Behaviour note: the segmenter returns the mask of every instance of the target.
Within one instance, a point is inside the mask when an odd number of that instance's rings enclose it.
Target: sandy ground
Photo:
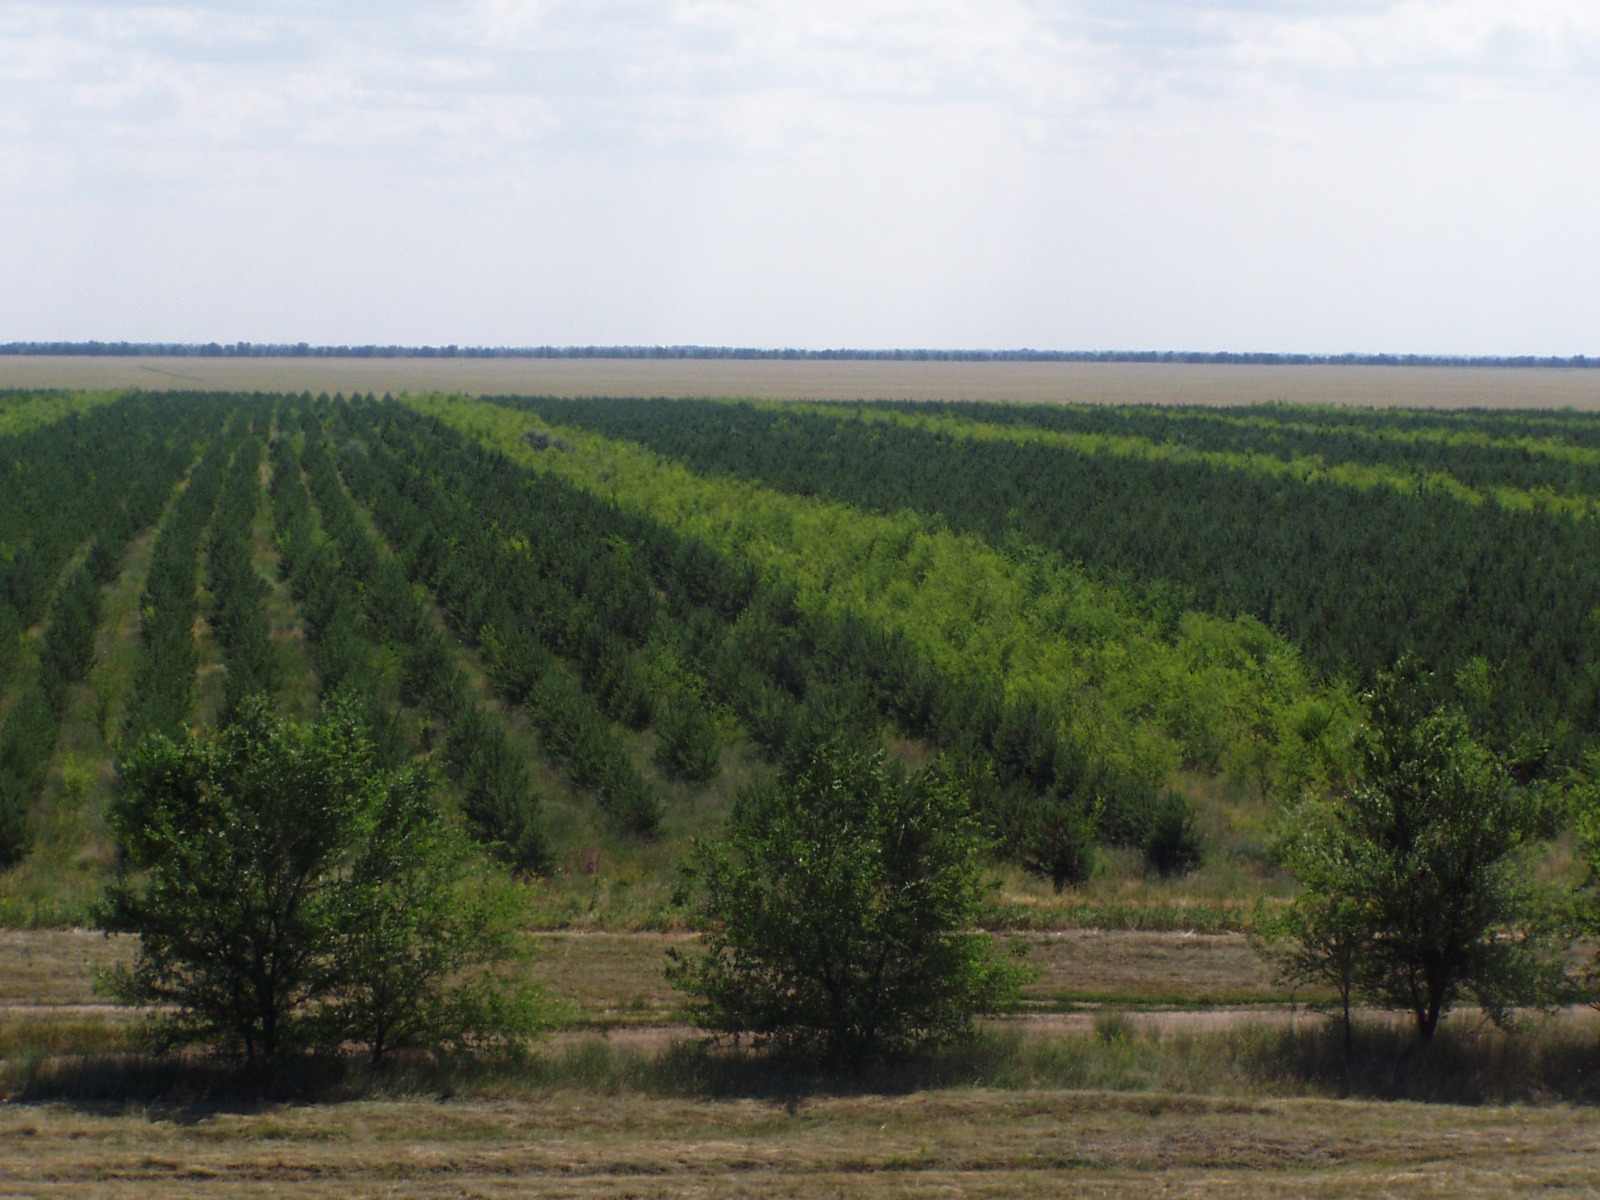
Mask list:
[[[1389,407],[1567,408],[1600,412],[1600,370],[1525,368],[1435,368],[1066,363],[944,363],[940,362],[536,359],[241,359],[0,356],[0,388],[119,388],[341,392],[455,391],[478,395],[537,394],[568,396],[728,396],[779,399],[929,399],[1095,403],[1246,404],[1280,401]]]

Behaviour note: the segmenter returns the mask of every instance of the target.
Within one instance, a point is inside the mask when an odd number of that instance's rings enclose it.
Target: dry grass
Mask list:
[[[12,1101],[0,1106],[0,1194],[45,1197],[353,1197],[1050,1195],[1287,1197],[1600,1195],[1600,1112],[1596,1024],[1565,1018],[1514,1040],[1456,1017],[1427,1056],[1417,1053],[1406,1029],[1369,1020],[1352,1067],[1331,1024],[1302,1015],[1294,1024],[1234,1012],[1047,1014],[990,1023],[977,1041],[912,1064],[843,1079],[741,1053],[710,1050],[660,1030],[566,1033],[525,1061],[452,1064],[402,1061],[378,1075],[357,1064],[261,1080],[199,1057],[162,1063],[129,1056],[131,1027],[115,1013],[90,1007],[89,972],[127,955],[128,942],[78,930],[0,933],[0,1052]],[[1061,999],[1112,986],[1152,998],[1177,986],[1218,991],[1267,986],[1240,937],[1078,932],[1030,936],[1041,975],[1034,994]],[[661,953],[684,936],[566,932],[539,934],[538,973],[590,1023],[641,1022],[671,1017],[680,1000],[660,978]]]
[[[974,1088],[904,1094],[708,1101],[558,1092],[532,1099],[364,1101],[339,1105],[192,1108],[13,1105],[0,1112],[0,1188],[9,1194],[100,1200],[136,1195],[256,1197],[745,1196],[1095,1196],[1347,1197],[1351,1195],[1493,1197],[1561,1191],[1571,1197],[1600,1195],[1599,1113],[1585,1109],[1469,1108],[1306,1100],[1255,1101],[1061,1091],[1017,1093]]]
[[[74,1005],[98,1003],[92,984],[97,972],[130,961],[134,947],[130,939],[81,930],[0,930],[0,1007]]]
[[[1106,1000],[1127,1005],[1181,1005],[1195,1007],[1230,1004],[1282,1002],[1284,991],[1275,981],[1270,968],[1251,950],[1244,935],[1076,930],[1022,935],[1029,948],[1028,961],[1040,974],[1025,990],[1026,999],[1057,1005]]]
[[[1244,404],[1272,401],[1379,406],[1600,409],[1600,371],[1529,368],[1437,368],[1068,363],[804,362],[716,360],[492,359],[242,359],[0,356],[0,387],[195,389],[203,390],[353,393],[454,391],[477,395],[642,396],[731,396],[770,399],[905,399],[1006,400],[1021,402]]]
[[[1031,1009],[1056,1008],[1108,1002],[1129,1008],[1282,1003],[1286,996],[1240,934],[1198,934],[1079,931],[1020,934],[1038,978],[1024,990]],[[645,932],[564,931],[535,934],[533,973],[570,1007],[579,1023],[591,1025],[656,1024],[679,1020],[684,996],[667,985],[662,973],[667,949],[693,947],[693,935]],[[0,1006],[95,1004],[92,984],[95,972],[131,959],[132,939],[84,930],[0,930]]]

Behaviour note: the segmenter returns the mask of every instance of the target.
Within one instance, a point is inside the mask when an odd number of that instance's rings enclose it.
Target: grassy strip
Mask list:
[[[1159,628],[1129,595],[1090,579],[1084,571],[1042,557],[1020,562],[970,536],[953,534],[935,520],[909,513],[869,515],[842,504],[788,495],[731,479],[703,477],[641,447],[566,428],[556,431],[570,452],[538,452],[522,440],[533,418],[487,403],[435,395],[406,401],[533,469],[552,471],[601,496],[755,565],[766,577],[795,586],[800,607],[832,615],[854,615],[908,638],[953,678],[966,682],[1001,680],[1008,700],[1033,699],[1062,714],[1073,735],[1125,766],[1161,777],[1187,762],[1219,761],[1240,778],[1257,778],[1266,757],[1311,763],[1315,756],[1296,731],[1330,728],[1328,714],[1344,710],[1344,697],[1314,688],[1295,651],[1255,622],[1187,613],[1175,632]],[[1312,708],[1324,715],[1314,722],[1303,719]]]
[[[1121,419],[1157,419],[1178,426],[1208,426],[1261,431],[1268,434],[1352,438],[1379,446],[1431,446],[1501,452],[1538,457],[1574,466],[1600,467],[1600,447],[1572,439],[1575,434],[1592,435],[1595,423],[1591,414],[1526,411],[1504,412],[1401,409],[1361,410],[1348,407],[1277,402],[1238,409],[1139,405],[1117,406],[1070,404],[1039,406],[984,406],[1004,414],[1004,423],[1035,424],[1034,417],[1080,417],[1103,422]],[[970,417],[978,406],[970,401],[942,405],[959,416]],[[920,402],[894,401],[882,406],[915,413],[926,406]],[[1518,430],[1552,430],[1548,437],[1510,431]]]
[[[1319,455],[1275,456],[1267,453],[1203,450],[1178,442],[1099,432],[1085,433],[991,424],[952,416],[904,412],[864,405],[755,403],[757,407],[905,427],[926,433],[961,439],[1048,445],[1084,454],[1098,454],[1172,464],[1195,464],[1310,485],[1330,485],[1362,490],[1384,488],[1406,495],[1440,495],[1474,506],[1492,503],[1513,512],[1554,512],[1578,519],[1593,518],[1600,510],[1600,497],[1560,493],[1553,489],[1528,490],[1501,486],[1471,486],[1444,471],[1419,471],[1346,462],[1330,462]],[[1451,434],[1452,444],[1477,446],[1494,440],[1468,434]],[[1600,452],[1567,446],[1586,465],[1600,464]]]
[[[1058,930],[1089,930],[1126,932],[1247,933],[1253,929],[1259,908],[1253,903],[1118,903],[1114,901],[1070,901],[1046,906],[1023,904],[995,904],[985,922],[997,929],[1049,931]]]
[[[0,392],[0,437],[28,431],[121,399],[125,393],[118,391],[80,391],[12,392]]]
[[[1457,1021],[1426,1051],[1401,1026],[1373,1020],[1357,1025],[1353,1053],[1347,1056],[1337,1023],[1309,1014],[1291,1023],[1244,1024],[1221,1032],[1170,1033],[1156,1020],[1107,1011],[1085,1033],[1043,1037],[996,1029],[913,1059],[846,1075],[696,1039],[648,1045],[581,1036],[521,1058],[402,1059],[378,1069],[350,1060],[302,1060],[269,1075],[241,1072],[224,1061],[200,1055],[151,1058],[138,1053],[137,1028],[99,1018],[56,1025],[22,1022],[0,1028],[5,1064],[0,1083],[12,1099],[27,1103],[106,1102],[210,1105],[247,1101],[341,1101],[438,1095],[506,1099],[554,1097],[569,1105],[579,1096],[702,1100],[773,1099],[796,1103],[841,1096],[874,1097],[980,1088],[1009,1092],[1117,1094],[1146,1117],[1177,1109],[1196,1117],[1210,1107],[1233,1101],[1317,1097],[1450,1104],[1594,1104],[1600,1101],[1600,1047],[1584,1028],[1560,1020],[1514,1036]],[[1082,1095],[1077,1104],[1105,1103]]]

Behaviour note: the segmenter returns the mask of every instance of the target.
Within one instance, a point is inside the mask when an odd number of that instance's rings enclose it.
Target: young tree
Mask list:
[[[1374,919],[1369,897],[1348,890],[1359,876],[1359,868],[1346,857],[1354,845],[1329,823],[1329,813],[1309,804],[1293,813],[1293,831],[1280,848],[1281,861],[1294,873],[1302,889],[1292,904],[1258,930],[1270,952],[1277,956],[1281,976],[1290,983],[1331,987],[1338,997],[1346,1056],[1353,1051],[1352,1008],[1367,960]]]
[[[1042,797],[1025,788],[1014,786],[1004,789],[995,789],[989,800],[992,821],[999,828],[1006,853],[1031,873],[1049,879],[1057,893],[1084,883],[1093,875],[1098,860],[1099,804],[1096,798],[1079,790],[1069,791],[1054,787]]]
[[[358,1040],[378,1054],[395,1045],[461,1040],[446,999],[458,973],[502,959],[510,951],[499,909],[459,903],[465,875],[465,854],[445,830],[420,773],[412,769],[382,771],[358,722],[341,708],[314,726],[280,721],[259,697],[242,704],[236,721],[211,736],[175,743],[156,737],[137,746],[120,764],[122,785],[111,809],[111,823],[124,854],[124,870],[107,894],[105,927],[140,935],[136,963],[112,976],[113,990],[127,1002],[170,1006],[156,1023],[163,1044],[221,1043],[251,1060],[274,1059],[314,1044]]]
[[[377,831],[352,865],[343,884],[330,954],[335,970],[319,1019],[325,1043],[354,1042],[366,1047],[374,1061],[393,1051],[417,1046],[460,1050],[513,1048],[546,1020],[544,997],[522,975],[506,980],[491,968],[518,962],[520,903],[502,876],[475,871],[472,844],[463,832],[445,822],[431,796],[418,788],[391,791]]]
[[[1588,869],[1588,878],[1575,899],[1574,909],[1575,925],[1587,938],[1596,938],[1600,933],[1600,791],[1595,790],[1594,781],[1600,774],[1600,754],[1591,754],[1584,773],[1585,782],[1575,800],[1577,833]],[[1600,1010],[1600,949],[1590,955],[1586,969],[1579,970],[1572,981],[1576,997]]]
[[[1558,948],[1522,866],[1522,851],[1538,833],[1542,809],[1535,796],[1515,784],[1501,762],[1473,740],[1463,718],[1423,703],[1413,680],[1404,671],[1384,679],[1370,700],[1371,722],[1361,741],[1361,771],[1347,798],[1306,824],[1287,858],[1305,887],[1285,918],[1290,940],[1286,966],[1295,977],[1321,980],[1379,1004],[1411,1012],[1421,1042],[1431,1042],[1443,1013],[1470,995],[1496,1023],[1507,1023],[1515,1006],[1547,1002],[1561,978]]]
[[[937,774],[909,775],[881,753],[832,748],[821,753],[787,782],[748,789],[736,798],[724,836],[696,844],[688,871],[696,913],[705,931],[703,956],[693,959],[673,955],[668,978],[695,997],[694,1016],[702,1027],[816,1055],[833,1064],[855,1066],[966,1032],[975,1012],[1012,1000],[1023,972],[998,957],[990,938],[973,930],[981,899],[979,830],[963,794]]]

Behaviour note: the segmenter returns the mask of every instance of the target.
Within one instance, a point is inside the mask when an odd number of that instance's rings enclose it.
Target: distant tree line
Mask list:
[[[704,360],[1130,363],[1233,365],[1600,368],[1600,356],[1481,356],[1406,354],[1315,354],[1215,351],[1156,351],[895,348],[891,349],[836,348],[828,349],[772,348],[687,345],[523,346],[314,345],[307,343],[182,343],[49,341],[0,343],[0,355],[65,356],[243,358],[461,358]]]

